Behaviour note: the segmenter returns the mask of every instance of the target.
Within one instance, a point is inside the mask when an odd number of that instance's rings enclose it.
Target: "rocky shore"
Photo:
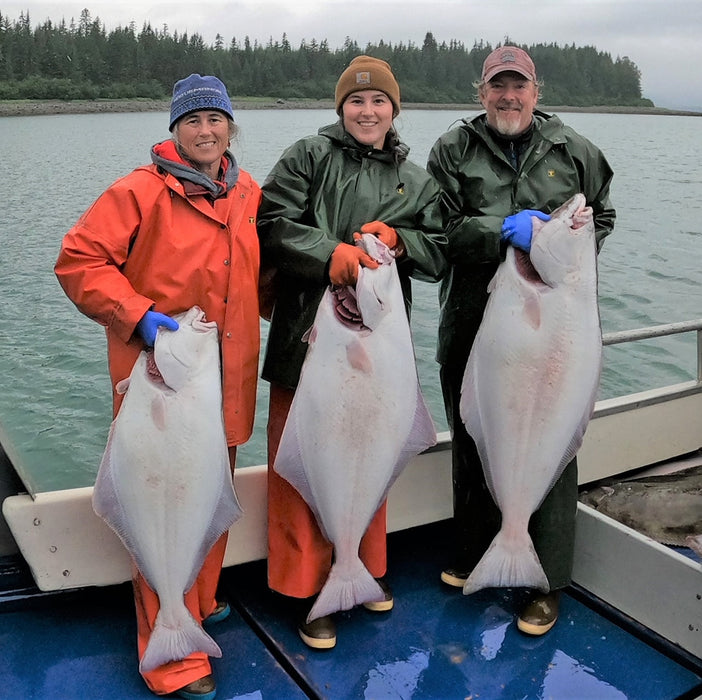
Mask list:
[[[124,100],[74,100],[70,101],[52,100],[8,100],[0,101],[0,116],[17,116],[71,114],[150,112],[168,112],[170,100],[126,99]],[[333,102],[307,100],[301,101],[263,100],[232,100],[233,110],[256,109],[323,109],[328,108],[333,109]]]
[[[49,100],[5,100],[0,102],[0,116],[6,117],[13,116],[101,113],[122,112],[168,111],[169,107],[168,101],[141,100],[79,100],[71,101]]]
[[[169,109],[169,100],[133,99],[131,100],[78,100],[72,101],[46,100],[8,100],[0,101],[0,117],[67,114],[149,112],[158,111],[166,113]],[[314,100],[236,99],[232,103],[234,110],[269,109],[334,109],[334,101]],[[555,106],[540,106],[545,112],[578,112],[669,115],[702,116],[702,113],[653,107],[649,108],[597,106],[589,107]],[[403,109],[422,109],[471,111],[480,110],[482,106],[475,104],[402,103]]]

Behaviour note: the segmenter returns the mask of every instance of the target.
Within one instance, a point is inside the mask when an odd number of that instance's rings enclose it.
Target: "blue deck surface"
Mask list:
[[[133,700],[155,698],[138,674],[136,652],[136,627],[131,586],[127,585],[63,598],[59,601],[47,598],[31,609],[4,613],[0,603],[0,657],[3,671],[0,683],[0,699],[13,700]],[[223,658],[211,660],[219,688],[218,697],[245,700],[269,698],[304,699],[305,695],[275,660],[241,617],[234,612],[228,619],[208,629],[223,650]]]
[[[540,638],[527,637],[516,630],[515,617],[525,594],[507,589],[482,591],[469,596],[440,582],[439,573],[444,564],[446,528],[432,527],[389,536],[389,579],[395,595],[395,607],[391,613],[372,613],[361,608],[337,615],[338,646],[328,651],[311,651],[300,641],[286,602],[266,590],[264,563],[255,563],[229,570],[225,577],[227,587],[244,606],[244,610],[284,657],[292,670],[309,684],[309,695],[340,700],[354,698],[512,700],[524,699],[661,700],[702,695],[702,664],[693,670],[683,666],[570,595],[563,596],[559,621],[550,633]]]
[[[517,631],[513,620],[524,593],[507,590],[482,591],[469,597],[440,583],[438,575],[443,562],[446,528],[434,526],[389,535],[389,580],[395,594],[395,609],[389,613],[372,613],[361,608],[338,614],[338,645],[331,651],[313,651],[300,641],[286,601],[266,588],[265,561],[225,569],[220,587],[236,608],[230,618],[209,629],[225,655],[212,661],[220,698],[254,700],[312,698],[398,700],[402,699],[543,700],[667,700],[695,698],[702,694],[702,662],[686,657],[672,658],[667,649],[658,649],[590,606],[577,591],[563,597],[560,620],[550,633],[540,638],[528,638]],[[130,585],[125,585],[55,596],[34,596],[31,601],[0,594],[0,657],[3,669],[0,698],[24,700],[153,698],[138,675],[135,648],[135,624]]]

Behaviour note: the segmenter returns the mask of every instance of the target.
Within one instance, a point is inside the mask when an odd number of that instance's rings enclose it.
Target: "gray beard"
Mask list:
[[[498,133],[503,136],[517,136],[524,131],[521,126],[518,120],[507,119],[497,114],[495,128]]]

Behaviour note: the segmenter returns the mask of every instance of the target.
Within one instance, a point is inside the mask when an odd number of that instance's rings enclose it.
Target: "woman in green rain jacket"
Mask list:
[[[319,130],[318,135],[304,138],[287,149],[266,179],[258,219],[263,268],[275,269],[273,307],[262,376],[271,383],[268,428],[269,587],[301,601],[296,622],[303,641],[312,648],[333,648],[337,635],[331,615],[305,623],[312,600],[325,582],[331,565],[332,547],[321,534],[313,516],[302,497],[272,469],[285,422],[308,347],[301,338],[312,325],[321,299],[329,284],[355,284],[358,265],[372,267],[377,264],[354,243],[354,232],[373,233],[394,250],[408,312],[411,304],[410,278],[437,282],[446,269],[439,188],[425,170],[407,160],[408,149],[399,141],[391,122],[399,112],[399,88],[387,62],[361,55],[341,74],[336,89],[336,107],[341,121]],[[360,547],[361,558],[374,577],[381,578],[386,570],[385,508],[383,504],[370,525]],[[384,582],[385,601],[365,606],[377,610],[389,610],[393,604],[392,595]]]
[[[300,340],[312,324],[318,306],[329,280],[329,265],[332,252],[340,242],[353,244],[353,233],[360,231],[363,224],[378,220],[394,227],[406,253],[396,259],[408,309],[411,304],[410,277],[435,283],[443,274],[446,264],[442,251],[445,240],[441,220],[438,186],[423,169],[406,160],[408,148],[399,142],[384,150],[369,149],[355,141],[339,122],[319,129],[318,135],[302,139],[287,149],[264,183],[258,226],[264,264],[276,267],[275,317],[271,320],[262,378],[292,389],[296,387],[308,345]]]
[[[461,588],[500,527],[500,513],[489,492],[475,445],[465,429],[459,413],[460,390],[466,363],[488,299],[488,286],[509,244],[529,251],[533,216],[543,219],[577,193],[583,193],[593,211],[598,249],[613,227],[616,214],[608,196],[613,173],[600,149],[555,117],[535,110],[540,91],[533,62],[525,51],[515,46],[501,46],[486,57],[477,91],[485,112],[440,136],[430,153],[427,168],[442,187],[450,269],[440,288],[440,315],[437,357],[447,417],[452,436],[453,485],[455,536],[453,561],[440,573],[443,582]],[[550,585],[549,594],[534,594],[520,614],[517,627],[524,633],[538,636],[549,631],[557,620],[559,591],[570,583],[573,558],[575,517],[577,500],[577,463],[573,458],[530,521],[530,533]]]

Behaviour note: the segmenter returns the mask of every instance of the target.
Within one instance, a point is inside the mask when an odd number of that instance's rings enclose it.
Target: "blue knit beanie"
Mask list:
[[[203,76],[194,73],[183,79],[175,82],[171,104],[169,132],[171,131],[176,121],[186,114],[195,111],[212,109],[222,111],[234,120],[233,110],[224,83],[214,76]]]

